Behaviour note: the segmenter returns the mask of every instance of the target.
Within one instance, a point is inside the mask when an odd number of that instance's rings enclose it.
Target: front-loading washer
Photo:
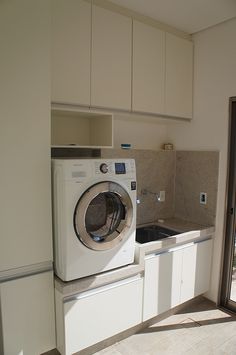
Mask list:
[[[136,224],[136,178],[135,161],[131,159],[52,159],[53,208],[54,259],[55,273],[64,281],[68,281],[99,273],[132,263],[134,259]]]

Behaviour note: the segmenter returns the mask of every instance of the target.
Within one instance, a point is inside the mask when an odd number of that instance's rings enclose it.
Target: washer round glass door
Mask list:
[[[126,236],[131,226],[133,217],[133,209],[132,202],[128,193],[122,186],[114,182],[105,181],[92,186],[87,190],[86,190],[77,203],[74,214],[74,228],[77,236],[82,243],[89,248],[95,250],[107,250],[112,248],[119,244]]]

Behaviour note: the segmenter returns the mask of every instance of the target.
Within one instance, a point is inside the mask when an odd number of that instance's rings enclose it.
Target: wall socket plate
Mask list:
[[[160,191],[158,197],[158,201],[160,202],[164,202],[165,200],[165,191]]]
[[[200,192],[200,204],[206,205],[207,203],[207,193],[205,192]]]

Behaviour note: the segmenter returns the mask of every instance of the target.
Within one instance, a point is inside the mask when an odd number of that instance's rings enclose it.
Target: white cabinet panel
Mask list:
[[[181,279],[182,257],[182,250],[172,252],[168,252],[148,258],[145,261],[144,297],[143,321],[156,316],[174,307],[179,304],[180,296]]]
[[[60,300],[57,300],[57,335],[58,347],[62,354],[68,355],[74,353],[138,324],[142,322],[142,303],[143,281],[140,277],[138,277],[121,281],[89,291],[83,293],[78,295],[77,299],[66,301],[64,304],[63,318],[60,313]],[[63,329],[63,319],[64,317],[64,332]]]
[[[162,31],[156,28],[137,21],[133,21],[133,86],[132,109],[135,111],[141,111],[151,113],[164,113],[165,75],[165,33]]]
[[[196,254],[197,246],[198,245],[194,244],[190,246],[183,249],[183,253],[182,274],[182,278],[181,293],[180,302],[182,303],[194,297],[195,297],[195,282],[196,264],[199,260],[197,262],[196,258]]]
[[[25,0],[23,1],[1,1],[0,19],[1,67],[0,79],[2,88],[0,98],[0,158],[1,162],[0,211],[1,220],[0,225],[0,270],[6,270],[46,261],[52,259],[51,209],[50,146],[50,9],[50,1]]]
[[[55,348],[55,331],[54,308],[53,271],[2,283],[0,288],[1,308],[3,340],[3,351],[4,355],[25,355],[40,354]]]
[[[144,293],[143,312],[143,321],[156,316],[172,308],[205,292],[209,289],[211,267],[212,245],[212,240],[206,240],[194,244],[190,244],[180,247],[146,258],[145,263]]]
[[[91,4],[83,0],[53,0],[52,13],[52,101],[88,105],[90,104],[90,60],[91,26]]]
[[[176,36],[166,32],[166,68],[165,111],[166,115],[176,116],[186,118],[192,118],[192,97],[193,75],[193,43],[190,41]]]
[[[182,303],[207,291],[208,291],[209,287],[211,270],[212,246],[212,240],[206,240],[193,245],[183,249],[183,258],[182,275],[181,298],[181,303]]]
[[[131,49],[132,19],[122,15],[97,6],[93,6],[92,15],[92,57],[91,90],[91,105],[96,106],[130,110],[131,108]]]
[[[196,264],[195,272],[195,276],[194,295],[196,296],[208,291],[210,283],[211,271],[212,250],[213,248],[213,240],[211,239],[206,241],[205,241],[195,244],[196,248],[195,256]]]

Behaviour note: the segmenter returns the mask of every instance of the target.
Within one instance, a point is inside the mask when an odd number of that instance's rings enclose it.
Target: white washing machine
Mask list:
[[[78,159],[74,160],[66,159],[53,159],[52,163],[53,201],[54,253],[55,272],[63,281],[67,281],[91,275],[132,263],[134,259],[136,224],[136,178],[135,161],[131,159]]]

